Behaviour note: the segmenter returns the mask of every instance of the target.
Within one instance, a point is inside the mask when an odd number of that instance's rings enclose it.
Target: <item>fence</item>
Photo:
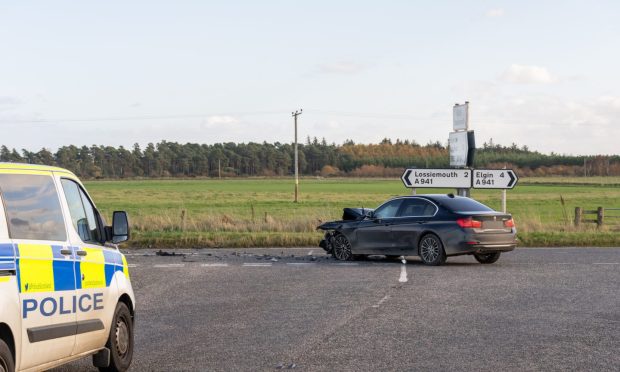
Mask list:
[[[574,222],[575,226],[579,226],[582,223],[595,223],[599,226],[602,226],[608,218],[609,219],[620,218],[620,208],[607,208],[599,207],[595,210],[585,210],[580,207],[575,207],[575,218]],[[589,215],[595,215],[597,219],[589,219],[585,218]],[[613,214],[617,212],[617,215]]]

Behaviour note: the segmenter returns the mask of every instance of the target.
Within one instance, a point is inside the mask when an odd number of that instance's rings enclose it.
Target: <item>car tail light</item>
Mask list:
[[[462,228],[481,228],[482,226],[482,222],[474,219],[470,217],[466,218],[461,218],[456,220],[457,224]]]
[[[514,228],[515,226],[514,220],[512,218],[504,221],[504,226],[510,228]]]

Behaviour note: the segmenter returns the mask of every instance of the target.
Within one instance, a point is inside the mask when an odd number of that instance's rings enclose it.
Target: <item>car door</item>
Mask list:
[[[374,211],[371,217],[360,222],[356,231],[357,248],[355,253],[370,254],[391,254],[394,244],[392,234],[392,226],[403,199],[393,199],[383,204]]]
[[[75,326],[76,316],[72,306],[75,293],[75,278],[73,254],[67,239],[66,227],[55,183],[50,172],[31,172],[27,174],[4,174],[0,174],[0,189],[7,218],[8,229],[14,252],[21,318],[21,369],[33,368],[52,361],[70,357],[75,341]]]
[[[394,247],[396,254],[409,255],[416,254],[417,245],[422,233],[428,229],[428,225],[437,211],[437,206],[428,200],[423,198],[415,197],[411,197],[404,200],[398,212],[398,216],[392,226],[392,233],[394,241]]]
[[[73,354],[79,354],[100,348],[104,345],[107,338],[106,324],[109,324],[109,315],[113,309],[111,310],[109,290],[114,272],[108,272],[106,265],[107,248],[103,246],[104,234],[102,221],[95,207],[82,187],[76,180],[61,177],[60,182],[62,186],[64,198],[71,218],[71,229],[69,229],[69,237],[79,260],[76,270],[79,281],[77,288],[77,319],[78,329]]]

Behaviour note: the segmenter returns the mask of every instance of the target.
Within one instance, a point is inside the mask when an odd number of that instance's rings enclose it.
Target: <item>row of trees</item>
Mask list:
[[[44,148],[37,152],[0,147],[0,161],[53,165],[69,169],[84,178],[178,177],[282,176],[292,175],[294,152],[292,144],[272,143],[224,143],[208,145],[191,143],[182,144],[164,141],[156,144],[149,143],[143,150],[137,143],[132,148],[104,146],[63,146],[54,153]],[[349,140],[342,145],[330,144],[325,140],[309,139],[299,146],[300,171],[303,175],[390,176],[401,173],[405,167],[433,168],[448,167],[448,148],[439,142],[422,145],[410,140],[384,140],[378,144],[357,144]],[[493,168],[506,166],[518,168],[522,174],[542,176],[549,175],[620,175],[620,156],[574,156],[554,154],[543,154],[515,144],[504,146],[488,141],[476,153],[476,166]]]

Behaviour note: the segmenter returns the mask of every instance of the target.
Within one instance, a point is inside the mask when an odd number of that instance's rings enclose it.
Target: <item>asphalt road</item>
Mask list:
[[[185,256],[155,256],[152,251],[139,251],[128,257],[138,304],[133,371],[265,371],[288,370],[315,371],[441,370],[484,371],[538,370],[553,371],[578,370],[620,370],[620,248],[555,248],[551,249],[520,249],[503,255],[496,264],[480,265],[470,256],[451,258],[443,267],[425,267],[413,256],[404,264],[377,256],[363,261],[343,264],[324,256],[319,249],[225,250],[181,251]],[[90,360],[86,359],[53,371],[92,371]]]

